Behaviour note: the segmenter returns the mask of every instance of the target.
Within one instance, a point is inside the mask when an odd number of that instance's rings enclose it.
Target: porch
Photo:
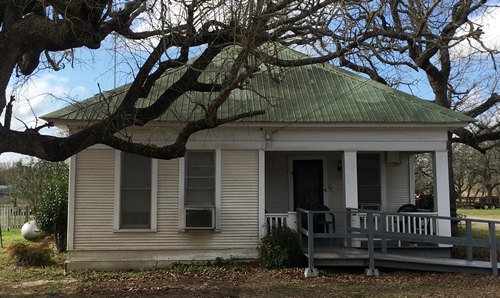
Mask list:
[[[262,151],[265,172],[261,173],[264,177],[265,187],[264,206],[265,210],[260,224],[262,237],[276,226],[285,225],[299,231],[297,209],[313,211],[326,211],[323,220],[329,223],[328,229],[334,230],[339,239],[346,237],[348,229],[353,226],[366,227],[368,219],[361,214],[348,220],[344,211],[348,208],[395,213],[387,222],[387,227],[396,232],[408,232],[405,230],[416,225],[402,224],[409,220],[421,220],[423,225],[427,225],[424,229],[412,232],[446,236],[451,236],[451,228],[449,222],[437,221],[421,217],[407,217],[413,213],[400,214],[401,207],[415,204],[415,189],[413,157],[417,152],[405,151],[373,151],[367,152],[345,151]],[[421,216],[450,216],[447,170],[447,152],[432,152],[434,167],[434,210],[403,210],[416,212]],[[334,245],[345,246],[344,242],[339,240]],[[375,225],[381,224],[380,219],[376,217]],[[401,247],[404,243],[399,242],[394,244]]]
[[[497,250],[500,246],[500,241],[495,234],[500,227],[500,221],[446,217],[435,215],[407,214],[398,214],[368,210],[348,209],[345,212],[347,230],[345,237],[321,230],[316,231],[315,216],[326,215],[326,211],[311,211],[298,209],[298,226],[301,244],[305,239],[307,244],[303,245],[305,254],[308,259],[308,267],[305,272],[306,277],[317,276],[316,266],[365,266],[367,275],[378,275],[378,271],[375,266],[447,272],[462,272],[497,276],[499,268]],[[408,248],[416,248],[420,246],[440,248],[457,245],[466,247],[466,259],[455,259],[445,256],[441,256],[431,250],[421,255],[410,254],[408,250],[396,252],[387,244],[391,241],[411,243]],[[452,221],[465,225],[466,231],[465,237],[439,236],[434,228],[439,226],[439,222],[447,222],[450,226]],[[490,262],[473,260],[473,247],[489,247],[490,257]],[[488,226],[488,239],[478,239],[472,237],[472,225],[478,223]],[[336,247],[329,245],[329,241],[341,239],[345,242],[345,247]],[[395,229],[395,222],[406,228]],[[356,226],[351,226],[349,222],[360,223]],[[302,220],[304,214],[306,218],[305,226]],[[359,245],[363,242],[367,245]]]

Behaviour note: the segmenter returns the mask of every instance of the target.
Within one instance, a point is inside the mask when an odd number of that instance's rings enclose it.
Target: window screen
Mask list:
[[[373,206],[380,205],[381,201],[381,194],[380,171],[380,154],[358,154],[357,161],[358,187],[358,201],[359,205],[368,205]]]
[[[120,228],[125,229],[129,228],[134,229],[134,228],[141,229],[145,228],[147,229],[151,228],[151,183],[152,161],[148,158],[128,153],[121,152],[121,174],[120,197]]]
[[[215,171],[214,152],[208,151],[194,151],[186,153],[185,203],[186,206],[214,206],[215,202]]]

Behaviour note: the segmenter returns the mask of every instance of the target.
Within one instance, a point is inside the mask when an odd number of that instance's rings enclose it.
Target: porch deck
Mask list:
[[[431,256],[418,256],[404,255],[393,253],[386,253],[374,252],[375,266],[379,267],[405,269],[444,272],[458,272],[476,274],[491,274],[492,270],[490,262],[480,261],[471,261]],[[314,261],[317,266],[332,267],[369,267],[369,254],[367,249],[357,248],[333,247],[318,247],[314,254]],[[308,259],[310,255],[305,251],[305,255]],[[500,265],[496,266],[500,269]]]
[[[298,209],[297,220],[297,227],[301,235],[301,243],[305,244],[303,240],[307,240],[307,244],[304,248],[304,252],[308,260],[308,272],[314,272],[315,265],[320,266],[366,266],[368,275],[377,274],[376,266],[393,268],[447,272],[459,272],[498,275],[499,266],[497,248],[500,248],[500,243],[496,236],[497,229],[500,225],[500,221],[466,219],[433,215],[401,214],[367,210],[352,209],[348,208],[345,212],[347,229],[342,234],[336,233],[330,233],[326,230],[315,232],[314,218],[315,214],[326,214],[326,211],[314,211]],[[456,237],[441,234],[434,228],[446,225],[450,226],[452,222],[465,222],[466,232],[465,237]],[[488,228],[488,239],[472,238],[472,222],[487,224]],[[454,245],[466,247],[467,254],[466,259],[453,259],[448,255],[440,253],[450,249]],[[473,260],[473,247],[480,247],[489,248],[490,254],[490,262]],[[401,243],[409,243],[414,245],[405,247],[388,245],[392,240]],[[301,224],[303,215],[307,218],[306,225]],[[401,223],[408,227],[393,228]],[[339,247],[338,243],[342,238],[344,245]],[[414,252],[420,250],[419,254],[411,253],[412,248]],[[366,220],[359,220],[361,216]]]

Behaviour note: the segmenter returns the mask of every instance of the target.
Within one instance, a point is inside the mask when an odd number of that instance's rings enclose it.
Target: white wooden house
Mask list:
[[[267,114],[197,133],[190,138],[186,157],[172,160],[153,160],[117,151],[102,145],[93,146],[72,157],[70,163],[68,246],[68,269],[85,268],[101,269],[150,267],[167,265],[175,261],[212,260],[218,257],[256,258],[259,239],[264,236],[272,223],[284,221],[296,229],[296,208],[312,209],[325,204],[331,211],[343,211],[347,208],[366,208],[396,212],[401,205],[414,202],[413,155],[422,152],[432,152],[435,177],[434,212],[443,216],[449,216],[448,164],[446,144],[448,131],[465,125],[473,119],[329,65],[320,64],[290,68],[280,82],[269,79],[267,71],[255,75],[251,86],[266,98],[248,90],[236,90],[229,101],[220,110],[225,114],[265,108]],[[161,145],[173,139],[182,123],[199,115],[192,102],[203,99],[202,95],[191,93],[180,98],[171,109],[159,119],[141,128],[127,129],[127,135],[137,141],[146,141]],[[94,97],[83,102],[54,112],[43,117],[73,133],[110,109],[128,86],[124,86],[106,94],[110,99],[104,102]],[[183,72],[179,70],[167,74],[153,89],[151,99]],[[436,234],[445,236],[450,235],[449,222],[437,223]],[[345,219],[338,215],[335,219],[335,233],[345,233]]]

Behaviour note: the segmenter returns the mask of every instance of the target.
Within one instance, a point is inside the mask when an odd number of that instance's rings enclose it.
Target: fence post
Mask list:
[[[318,275],[318,270],[314,268],[314,231],[313,216],[312,211],[307,211],[307,220],[308,242],[308,268],[306,268],[304,273],[305,277],[317,277]]]
[[[346,228],[347,232],[346,237],[346,247],[351,248],[352,248],[352,217],[351,210],[349,209],[347,209],[346,218]]]
[[[12,210],[8,209],[7,212],[7,231],[10,231],[10,217]]]
[[[469,243],[467,246],[467,254],[466,256],[468,261],[472,261],[473,259],[473,246],[470,245],[472,237],[472,229],[471,225],[472,223],[469,219],[465,219],[466,225],[466,233],[467,243]]]
[[[387,228],[386,229],[387,219],[387,215],[383,213],[380,213],[380,228],[381,246],[381,252],[385,254],[387,253],[387,240],[385,236]]]
[[[287,222],[287,226],[293,230],[295,231],[299,231],[298,227],[297,226],[297,212],[291,211],[288,212]]]
[[[374,230],[373,215],[372,211],[368,211],[367,216],[367,222],[368,244],[368,248],[369,264],[369,268],[365,270],[366,275],[369,276],[378,276],[379,274],[378,269],[375,269],[374,258]]]
[[[28,222],[29,220],[29,206],[25,206],[24,210],[25,214],[25,219],[24,223]]]
[[[489,228],[490,248],[490,257],[492,269],[492,275],[494,276],[498,276],[498,270],[497,251],[496,238],[495,223],[493,222],[489,222]]]

